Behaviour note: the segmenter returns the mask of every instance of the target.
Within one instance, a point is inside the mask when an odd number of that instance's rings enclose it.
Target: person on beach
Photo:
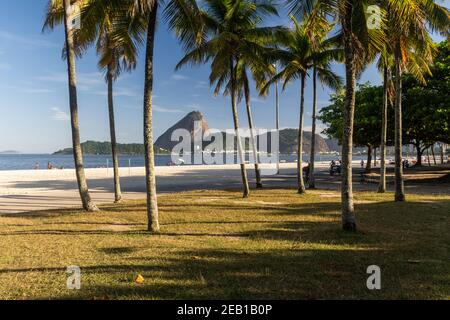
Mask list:
[[[48,170],[52,170],[53,168],[53,164],[50,162],[48,162]]]
[[[36,161],[34,168],[35,170],[39,170],[40,168],[39,162],[38,164]]]

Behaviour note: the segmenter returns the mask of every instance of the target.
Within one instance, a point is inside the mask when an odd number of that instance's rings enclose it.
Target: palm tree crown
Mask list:
[[[226,92],[231,94],[231,104],[241,166],[241,171],[244,188],[244,197],[249,196],[249,190],[245,164],[239,132],[239,128],[237,108],[237,99],[244,85],[249,83],[244,69],[249,68],[255,76],[260,72],[267,50],[263,44],[273,37],[275,28],[265,27],[260,26],[264,16],[277,14],[277,11],[270,1],[228,0],[206,0],[201,8],[195,1],[191,3],[190,7],[196,14],[199,24],[192,30],[175,18],[171,5],[166,11],[166,18],[173,23],[173,28],[188,51],[186,55],[178,64],[176,68],[178,69],[187,64],[203,64],[211,61],[211,72],[209,78],[211,85],[215,85],[215,92],[218,93],[223,87],[227,87]]]

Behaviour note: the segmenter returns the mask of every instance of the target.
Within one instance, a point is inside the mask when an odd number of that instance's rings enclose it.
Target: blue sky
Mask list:
[[[63,43],[63,31],[60,27],[54,32],[42,34],[41,29],[47,0],[5,0],[0,2],[0,150],[16,150],[27,153],[48,153],[71,145],[70,124],[68,114],[68,96],[66,62],[61,59],[61,50]],[[198,110],[204,113],[210,127],[224,129],[233,127],[229,99],[222,96],[214,97],[208,83],[208,67],[185,68],[175,73],[174,65],[184,55],[177,41],[164,24],[160,23],[156,39],[155,56],[155,66],[154,129],[156,138],[190,111]],[[106,85],[98,68],[95,53],[91,51],[77,63],[80,122],[82,141],[88,140],[109,141],[106,93]],[[115,99],[118,141],[122,143],[142,141],[143,49],[138,67],[132,74],[123,74],[115,86],[116,95]],[[299,84],[293,83],[281,96],[281,127],[298,127]],[[275,103],[273,91],[266,99],[253,94],[253,108],[255,125],[259,127],[274,128]],[[312,85],[308,81],[306,99],[307,120],[305,124],[307,130],[311,126],[310,115],[312,100]],[[374,68],[369,68],[359,81],[380,83],[380,76]],[[318,97],[320,107],[327,106],[329,91],[321,88]],[[241,125],[245,126],[247,121],[244,106],[241,104],[239,113]],[[343,66],[336,66],[335,70],[343,76]]]

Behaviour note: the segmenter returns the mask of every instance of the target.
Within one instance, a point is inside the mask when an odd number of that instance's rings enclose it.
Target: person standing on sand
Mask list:
[[[53,168],[53,164],[50,162],[48,162],[48,170],[52,170]]]

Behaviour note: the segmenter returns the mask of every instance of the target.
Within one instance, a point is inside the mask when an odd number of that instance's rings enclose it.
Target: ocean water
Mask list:
[[[26,170],[35,169],[37,163],[40,169],[47,169],[48,162],[51,162],[54,168],[59,168],[63,167],[67,169],[74,168],[73,155],[28,154],[15,154],[11,155],[3,154],[0,157],[0,170]],[[105,155],[84,155],[84,164],[85,168],[104,168],[112,166],[112,160],[111,156]],[[119,156],[119,167],[143,167],[145,163],[143,156]],[[172,160],[170,155],[157,155],[155,158],[155,162],[156,166],[167,166]],[[295,162],[297,158],[296,155],[288,154],[281,154],[279,159],[283,162]],[[316,155],[316,161],[325,161],[338,160],[338,156],[332,155]],[[308,161],[309,157],[305,154],[302,160]],[[354,160],[362,159],[359,157],[354,155]]]

